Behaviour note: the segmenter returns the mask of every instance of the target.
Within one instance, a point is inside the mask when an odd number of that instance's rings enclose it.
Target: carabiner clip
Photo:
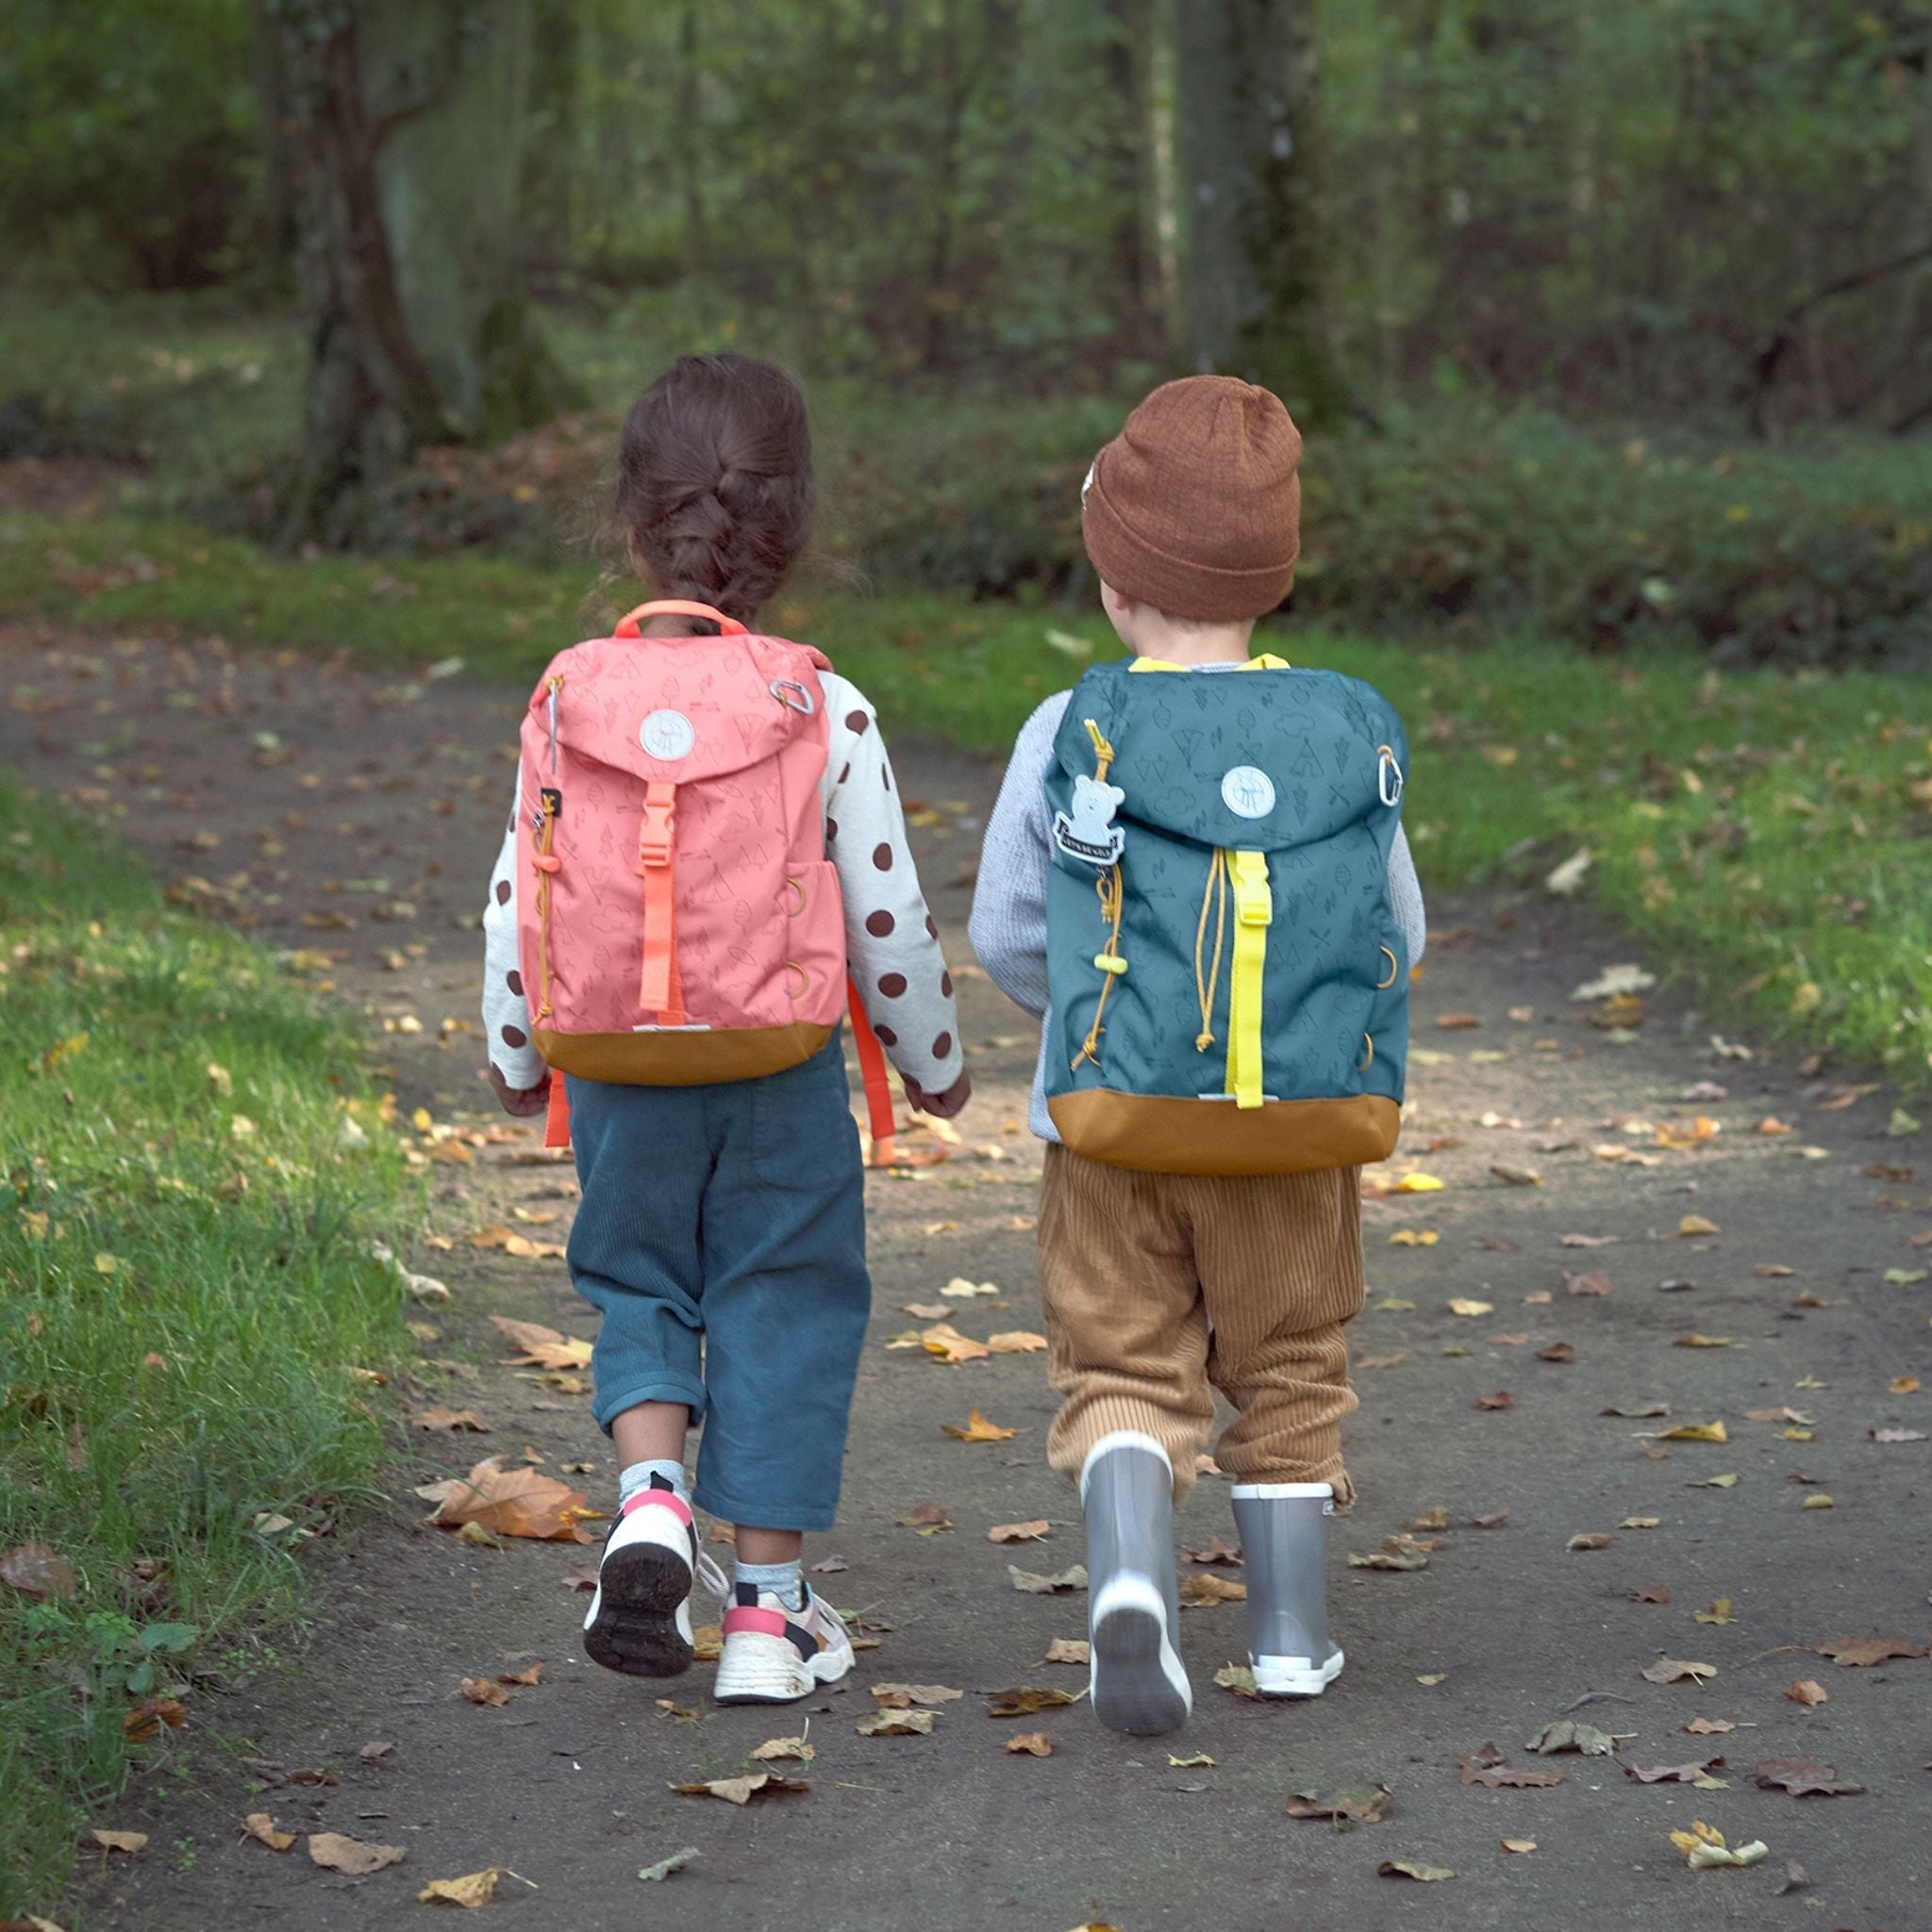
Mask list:
[[[803,716],[809,718],[814,714],[816,708],[815,702],[805,687],[795,680],[781,679],[773,681],[769,688],[773,696],[783,705]]]
[[[1385,807],[1392,808],[1398,804],[1403,793],[1405,779],[1392,748],[1385,743],[1378,747],[1377,785],[1380,801]],[[1392,790],[1390,783],[1391,774],[1393,781]]]

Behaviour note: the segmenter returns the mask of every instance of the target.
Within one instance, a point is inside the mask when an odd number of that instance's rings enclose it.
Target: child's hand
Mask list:
[[[552,1074],[546,1070],[537,1086],[522,1090],[510,1088],[493,1062],[488,1068],[489,1080],[500,1103],[508,1113],[519,1117],[532,1117],[544,1113],[548,1106]]]
[[[930,1094],[909,1078],[903,1078],[908,1100],[916,1110],[938,1119],[950,1120],[961,1112],[971,1097],[972,1088],[970,1074],[963,1072],[958,1079],[943,1093]]]

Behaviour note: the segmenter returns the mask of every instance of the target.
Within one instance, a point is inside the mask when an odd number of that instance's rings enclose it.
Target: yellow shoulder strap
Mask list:
[[[1227,856],[1235,907],[1235,938],[1229,990],[1229,1035],[1226,1087],[1241,1109],[1258,1108],[1263,1103],[1262,1044],[1262,997],[1268,927],[1272,922],[1272,894],[1265,854],[1255,851],[1233,851]]]

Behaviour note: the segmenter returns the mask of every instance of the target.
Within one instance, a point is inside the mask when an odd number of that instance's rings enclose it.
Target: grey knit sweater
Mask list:
[[[1052,858],[1051,816],[1043,789],[1056,738],[1072,692],[1062,692],[1043,702],[1021,730],[987,830],[969,930],[974,953],[993,982],[1026,1011],[1048,1021],[1046,954],[1046,889]],[[1406,838],[1399,826],[1389,859],[1389,883],[1394,912],[1405,933],[1411,964],[1423,958],[1426,939],[1425,908]],[[1032,1131],[1046,1141],[1059,1140],[1047,1113],[1044,1091],[1045,1042],[1050,1027],[1044,1024],[1028,1114]],[[1199,666],[1203,673],[1233,667]]]

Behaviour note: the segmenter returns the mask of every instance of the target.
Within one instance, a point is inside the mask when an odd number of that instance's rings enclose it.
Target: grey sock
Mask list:
[[[738,1584],[754,1587],[759,1593],[774,1592],[787,1608],[796,1611],[804,1608],[805,1593],[801,1561],[796,1559],[787,1563],[749,1564],[741,1559],[735,1563],[735,1580]]]
[[[638,1492],[652,1486],[653,1477],[658,1478],[658,1487],[670,1489],[688,1504],[690,1498],[689,1486],[682,1460],[665,1458],[638,1461],[624,1468],[620,1474],[620,1503],[626,1503]]]

